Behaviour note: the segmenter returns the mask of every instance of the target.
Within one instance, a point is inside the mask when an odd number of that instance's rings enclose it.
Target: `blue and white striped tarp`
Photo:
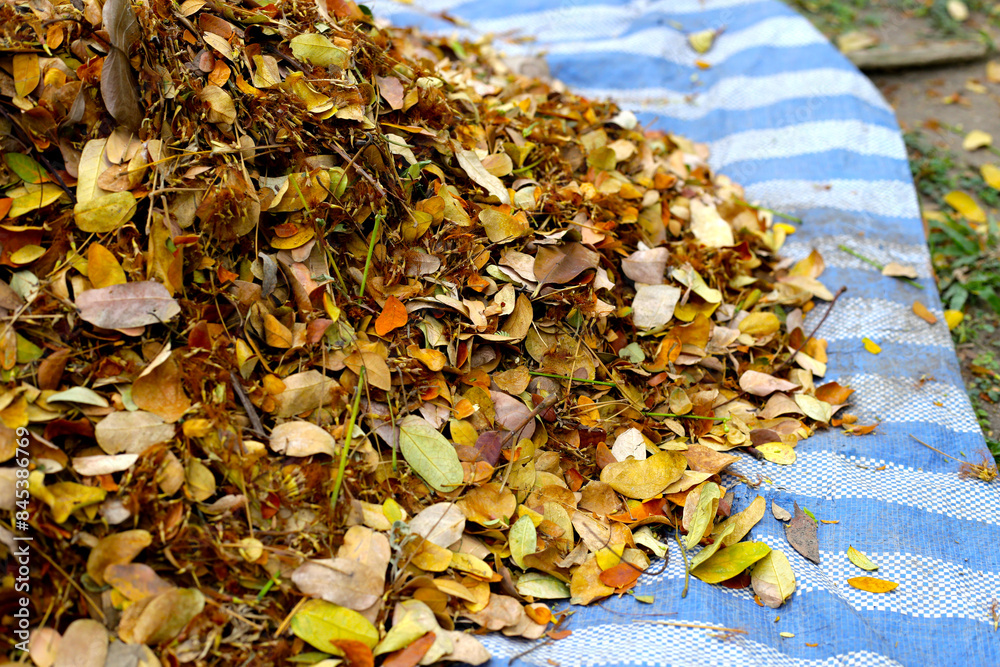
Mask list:
[[[751,594],[693,581],[688,596],[682,600],[683,564],[675,546],[664,573],[642,577],[637,592],[656,596],[654,605],[642,605],[629,598],[608,600],[601,606],[575,608],[570,635],[517,659],[534,665],[690,665],[777,666],[1000,665],[1000,634],[994,630],[990,606],[1000,598],[1000,486],[958,478],[956,464],[915,443],[912,434],[952,455],[972,455],[985,446],[965,390],[933,280],[914,188],[894,113],[875,88],[804,19],[776,0],[571,0],[559,3],[536,0],[419,0],[406,4],[375,0],[372,10],[396,24],[461,35],[462,30],[435,17],[440,10],[470,23],[465,36],[513,33],[537,38],[529,48],[545,51],[553,76],[586,96],[615,99],[646,122],[710,145],[712,166],[745,186],[748,198],[801,217],[804,222],[782,252],[798,260],[817,247],[826,261],[825,285],[849,287],[819,334],[829,340],[828,378],[855,388],[852,410],[866,423],[882,420],[874,435],[853,438],[839,431],[822,432],[799,444],[797,463],[789,468],[745,458],[735,468],[743,477],[771,479],[756,490],[738,484],[734,511],[759,494],[790,509],[793,500],[833,523],[820,525],[821,566],[807,562],[786,545],[782,526],[768,513],[750,535],[786,552],[799,580],[794,597],[777,611],[755,605]],[[897,590],[880,596],[848,587],[846,579],[863,574],[845,556],[852,545],[881,565],[877,576],[900,583]],[[917,267],[923,291],[888,277],[837,247],[842,244],[882,263],[893,261]],[[499,666],[534,643],[488,635],[484,640]],[[706,29],[724,29],[709,52],[700,56],[688,46],[687,34]],[[746,630],[743,636],[649,622],[657,620]],[[940,320],[933,327],[912,314],[912,301],[919,298]],[[865,335],[883,347],[877,357],[862,350]],[[499,44],[501,50],[520,55],[528,46]]]

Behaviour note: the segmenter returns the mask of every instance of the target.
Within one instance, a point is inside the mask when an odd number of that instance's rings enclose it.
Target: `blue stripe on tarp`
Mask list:
[[[704,115],[694,120],[678,119],[653,111],[637,109],[635,114],[645,128],[668,130],[700,142],[716,141],[737,132],[752,130],[780,128],[802,123],[829,120],[853,120],[858,118],[859,105],[865,112],[863,118],[866,123],[897,129],[894,113],[869,105],[850,96],[830,96],[820,98],[784,100],[739,112],[740,120],[736,123],[733,118],[734,111],[721,109],[710,110]]]
[[[911,174],[908,161],[875,155],[863,155],[849,150],[830,150],[817,153],[780,158],[758,160],[750,159],[726,164],[721,171],[746,186],[763,181],[786,178],[808,179],[820,182],[836,178],[873,180],[877,179],[910,180]]]
[[[741,68],[748,60],[757,64],[753,69],[754,77],[793,71],[815,69],[821,67],[848,70],[854,68],[848,60],[841,63],[829,63],[827,44],[817,44],[783,49],[794,63],[794,67],[782,66],[780,62],[768,57],[769,48],[753,48],[741,51],[725,62],[706,69],[678,64],[665,57],[608,51],[567,54],[557,53],[547,57],[552,75],[568,84],[582,83],[592,87],[619,86],[624,77],[637,83],[696,78],[698,83],[690,88],[695,91],[709,87],[731,76],[734,71],[746,71]],[[615,67],[599,67],[600,63],[610,60],[619,64]]]

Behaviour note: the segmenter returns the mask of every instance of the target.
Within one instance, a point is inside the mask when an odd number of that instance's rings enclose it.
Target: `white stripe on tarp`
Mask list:
[[[820,208],[828,208],[886,217],[919,219],[919,208],[912,183],[895,180],[832,179],[822,182],[792,179],[776,179],[752,184],[745,188],[748,199],[757,200],[767,205],[786,211]]]

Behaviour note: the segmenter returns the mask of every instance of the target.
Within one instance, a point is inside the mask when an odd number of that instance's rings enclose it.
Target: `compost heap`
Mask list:
[[[641,127],[633,114],[512,73],[487,43],[469,44],[383,27],[350,1],[257,6],[206,0],[56,4],[1,5],[0,107],[4,158],[0,171],[2,423],[0,498],[11,521],[0,528],[0,550],[14,549],[13,533],[32,536],[32,654],[38,664],[87,655],[86,665],[190,662],[225,665],[321,661],[335,654],[352,665],[485,661],[489,655],[470,630],[559,639],[573,630],[566,607],[630,592],[652,556],[680,558],[699,580],[754,587],[759,602],[776,608],[794,591],[794,578],[783,553],[744,539],[765,510],[763,498],[737,509],[725,485],[760,482],[722,474],[740,449],[782,465],[794,463],[796,443],[820,427],[854,422],[833,418],[852,390],[821,382],[827,344],[803,328],[803,313],[835,296],[817,280],[824,263],[817,253],[793,265],[776,255],[791,227],[743,200],[742,188],[708,169],[705,146]],[[13,500],[19,462],[28,463],[30,499]],[[4,581],[5,611],[17,596],[10,575]]]

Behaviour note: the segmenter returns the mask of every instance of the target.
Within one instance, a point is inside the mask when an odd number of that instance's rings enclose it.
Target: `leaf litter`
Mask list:
[[[351,664],[483,663],[489,654],[469,629],[529,638],[566,636],[565,615],[541,600],[583,604],[631,591],[652,557],[669,557],[663,530],[672,530],[692,575],[707,582],[752,586],[762,604],[779,607],[796,588],[786,556],[761,542],[743,541],[766,512],[762,496],[737,512],[721,476],[744,451],[779,465],[793,465],[797,443],[834,423],[851,390],[823,382],[827,344],[802,324],[807,311],[832,308],[837,296],[819,282],[825,264],[817,252],[794,265],[778,255],[793,226],[746,202],[742,187],[708,169],[706,148],[677,135],[644,129],[630,112],[573,95],[558,82],[514,76],[489,42],[460,43],[382,26],[350,0],[248,7],[191,0],[182,3],[35,4],[30,15],[2,7],[0,237],[2,470],[13,470],[19,428],[27,431],[31,498],[3,506],[26,520],[48,567],[31,591],[36,610],[57,609],[31,646],[40,661],[103,665],[106,659],[238,665],[264,653],[271,664],[339,657]],[[786,530],[793,548],[818,560],[815,522],[798,509]],[[695,52],[709,52],[715,33],[691,35]],[[0,498],[14,497],[14,475],[0,477]]]

